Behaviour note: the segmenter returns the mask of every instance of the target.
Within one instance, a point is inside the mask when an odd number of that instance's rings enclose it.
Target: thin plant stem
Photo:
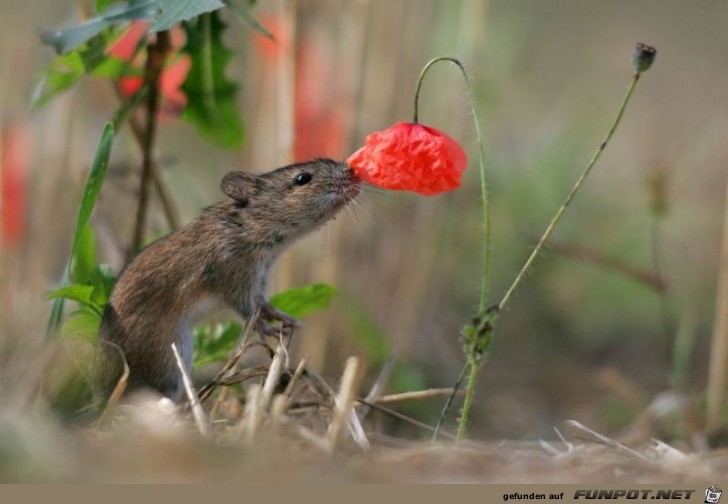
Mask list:
[[[464,438],[470,415],[474,399],[474,393],[475,385],[480,367],[482,361],[478,361],[473,357],[472,354],[468,356],[470,372],[468,378],[468,385],[466,389],[466,393],[458,423],[458,427],[456,435],[456,441],[459,442]]]
[[[180,225],[179,212],[172,196],[162,176],[158,163],[153,162],[151,169],[151,177],[164,214],[170,229],[175,230],[179,229]],[[128,122],[134,137],[139,146],[143,151],[145,133],[142,124],[134,117],[125,112],[117,115],[114,121],[118,127],[124,122]],[[148,86],[145,85],[129,100],[134,102],[138,99],[145,97],[148,92]],[[114,83],[114,90],[119,100],[123,102],[124,98],[119,85]],[[132,110],[137,107],[135,102],[132,108],[128,107],[128,103],[123,105],[120,111],[127,109]]]
[[[466,361],[455,384],[439,418],[431,439],[432,442],[435,442],[442,426],[445,418],[461,386],[470,363]]]
[[[640,77],[640,73],[635,73],[622,101],[616,117],[604,140],[599,147],[586,168],[574,185],[566,198],[552,219],[529,257],[498,305],[499,312],[503,310],[510,300],[515,290],[520,284],[534,261],[549,238],[584,181],[600,157],[613,135],[621,120],[638,81]]]
[[[481,292],[479,308],[481,312],[486,309],[490,267],[490,232],[491,228],[490,221],[489,201],[487,187],[485,163],[485,146],[479,122],[479,116],[477,110],[477,106],[470,78],[461,62],[453,57],[438,57],[429,61],[423,68],[418,79],[414,96],[414,105],[413,122],[417,123],[419,118],[419,96],[424,78],[429,69],[436,63],[442,61],[452,62],[459,68],[466,83],[471,111],[473,118],[477,139],[480,169],[482,205],[484,220],[484,244]]]
[[[153,167],[153,148],[156,135],[157,123],[157,113],[160,95],[159,88],[159,80],[170,43],[169,31],[162,31],[157,34],[156,42],[149,45],[145,75],[145,83],[149,89],[146,114],[146,121],[142,149],[143,160],[142,165],[138,204],[132,244],[128,252],[128,261],[142,248],[143,242],[149,198],[149,188]]]

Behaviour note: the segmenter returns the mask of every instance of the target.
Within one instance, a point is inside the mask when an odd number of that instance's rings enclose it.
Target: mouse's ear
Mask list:
[[[236,201],[245,205],[254,190],[255,184],[255,177],[254,175],[239,171],[229,173],[224,176],[221,182],[221,189],[224,194]]]

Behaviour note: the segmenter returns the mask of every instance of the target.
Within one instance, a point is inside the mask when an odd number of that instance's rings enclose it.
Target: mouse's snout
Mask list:
[[[345,163],[341,163],[342,170],[341,171],[345,178],[353,183],[357,183],[361,181],[351,166]]]
[[[361,187],[361,179],[357,175],[352,167],[347,164],[344,164],[344,173],[343,173],[345,181],[344,185],[346,194],[351,200],[359,194]]]
[[[332,196],[334,196],[334,207],[339,208],[347,204],[359,195],[361,188],[360,189],[361,181],[350,166],[342,162],[337,164],[336,168],[332,173]]]

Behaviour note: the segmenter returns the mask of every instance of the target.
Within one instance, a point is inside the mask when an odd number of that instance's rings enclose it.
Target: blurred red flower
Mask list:
[[[28,130],[21,125],[9,123],[0,127],[0,208],[1,212],[0,227],[0,243],[6,251],[17,248],[21,245],[26,229],[25,223],[26,215],[26,208],[25,199],[27,188],[27,175],[29,148]]]
[[[366,137],[365,145],[349,157],[347,162],[363,181],[382,188],[388,189],[413,191],[425,195],[433,195],[459,188],[461,176],[467,165],[467,155],[459,144],[440,130],[417,123],[399,122],[383,131],[371,133]]]
[[[171,29],[172,48],[176,53],[168,59],[168,64],[160,76],[159,87],[162,98],[161,111],[163,116],[176,116],[186,106],[187,100],[186,96],[181,89],[191,66],[189,55],[178,53],[184,42],[184,34],[179,28]],[[141,39],[147,35],[148,25],[143,21],[134,21],[119,39],[109,50],[109,55],[127,61],[135,67],[141,68],[143,64],[143,57],[134,53]],[[139,76],[124,76],[119,79],[119,85],[122,93],[128,97],[132,96],[143,86],[143,78]]]
[[[293,117],[294,121],[293,162],[304,161],[316,157],[328,157],[337,159],[343,156],[343,143],[346,136],[346,115],[348,110],[345,105],[346,81],[338,74],[334,58],[335,48],[321,31],[310,27],[299,27],[294,39],[293,27],[288,17],[282,14],[269,14],[262,17],[260,22],[272,36],[274,41],[251,29],[251,40],[259,60],[262,72],[258,72],[260,88],[266,92],[278,85],[286,56],[292,56],[295,61],[293,85]],[[321,82],[328,82],[329,86],[322,86]]]

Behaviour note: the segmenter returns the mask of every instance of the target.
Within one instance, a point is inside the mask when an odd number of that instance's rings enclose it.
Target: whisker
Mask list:
[[[351,203],[352,207],[358,212],[363,215],[367,218],[369,222],[373,224],[375,221],[373,217],[369,211],[361,202],[362,201],[352,200]],[[351,215],[353,215],[357,212],[355,212]]]
[[[353,221],[356,228],[361,238],[364,242],[367,248],[371,249],[371,244],[359,221],[356,216],[354,211],[353,206],[349,205],[346,208]]]

